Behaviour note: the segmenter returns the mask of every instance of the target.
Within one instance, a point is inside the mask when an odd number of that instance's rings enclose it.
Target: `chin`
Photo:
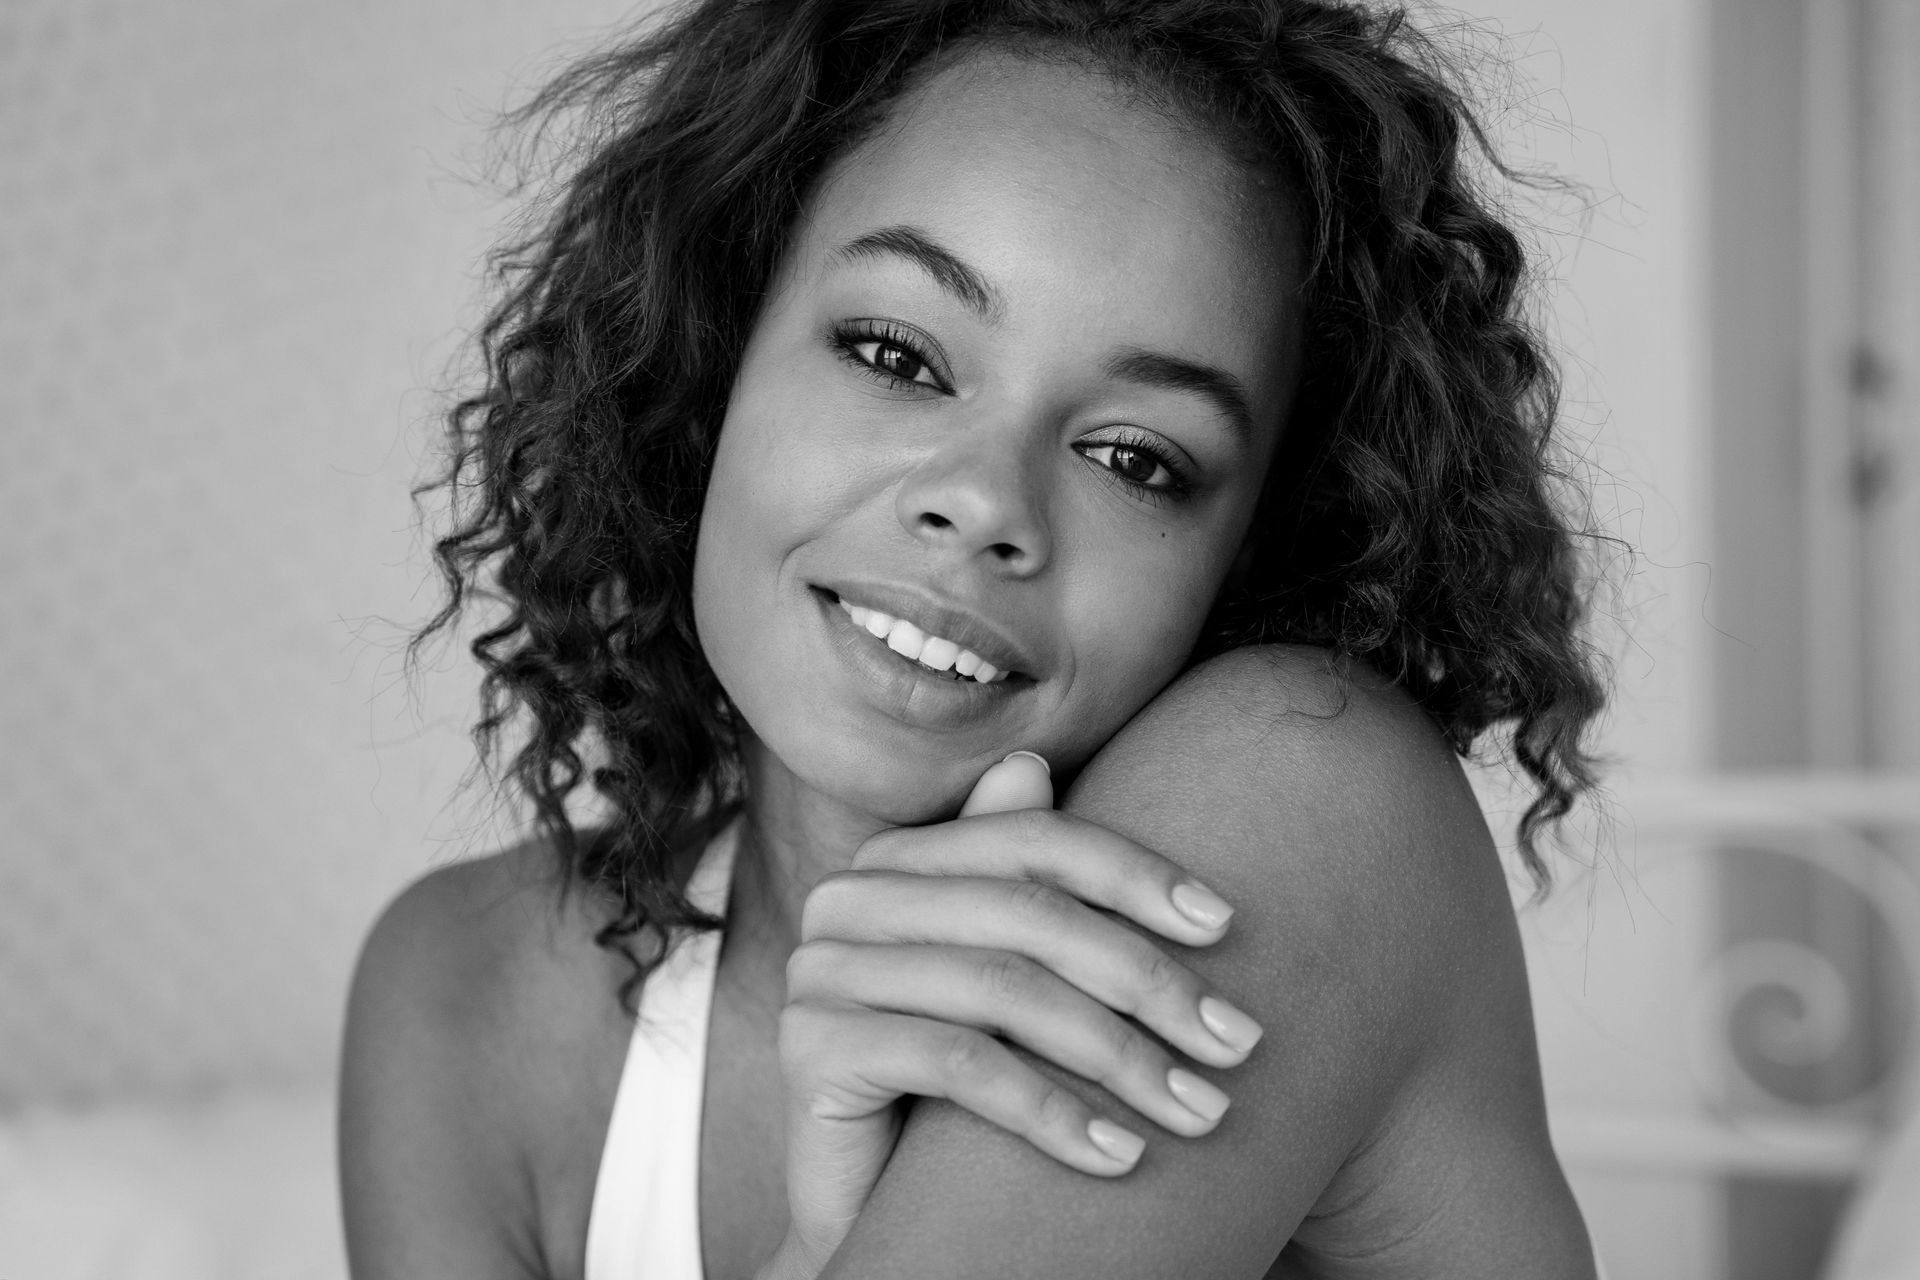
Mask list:
[[[815,790],[890,826],[920,825],[954,817],[991,760],[983,763],[915,758],[874,749],[873,744],[864,744],[816,779],[801,771],[794,771]]]
[[[870,817],[877,825],[912,827],[955,817],[978,778],[998,756],[983,760],[957,759],[933,751],[904,749],[902,743],[824,731],[818,721],[804,718],[799,722],[772,720],[752,729],[753,746],[749,750],[749,785],[762,793],[762,801],[843,811],[850,818]]]
[[[922,792],[905,794],[899,791],[885,796],[861,797],[859,803],[861,809],[888,826],[915,826],[952,820],[956,815],[972,788],[971,780],[964,788],[939,790],[929,787]]]

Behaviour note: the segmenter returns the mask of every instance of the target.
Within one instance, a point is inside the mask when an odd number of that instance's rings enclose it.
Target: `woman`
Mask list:
[[[1454,757],[1501,725],[1538,790],[1524,846],[1589,783],[1578,740],[1600,697],[1582,645],[1573,539],[1550,499],[1551,366],[1515,311],[1524,258],[1465,173],[1471,118],[1399,18],[1345,5],[1290,3],[713,3],[569,72],[531,113],[588,109],[578,164],[542,223],[502,257],[509,291],[483,332],[490,385],[456,411],[446,623],[480,585],[503,593],[509,612],[474,645],[489,679],[483,742],[525,716],[511,774],[545,828],[541,843],[433,874],[398,899],[369,939],[352,995],[343,1088],[343,1178],[356,1276],[1391,1275],[1592,1275],[1583,1227],[1547,1141],[1523,966],[1499,861]],[[609,808],[603,827],[577,833],[566,806],[583,781]]]

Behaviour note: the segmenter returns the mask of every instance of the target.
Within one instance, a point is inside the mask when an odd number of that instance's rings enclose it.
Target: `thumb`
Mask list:
[[[1054,800],[1049,767],[1043,757],[1033,752],[1023,750],[1014,752],[984,772],[960,810],[960,817],[1030,808],[1052,808]]]

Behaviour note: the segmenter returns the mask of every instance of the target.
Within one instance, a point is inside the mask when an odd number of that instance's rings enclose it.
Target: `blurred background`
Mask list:
[[[482,794],[459,800],[473,683],[456,653],[407,678],[399,646],[435,602],[409,488],[427,466],[463,334],[480,309],[477,264],[509,207],[487,183],[487,120],[630,9],[612,0],[349,2],[8,0],[0,15],[0,667],[0,1275],[38,1280],[338,1280],[343,1274],[332,1182],[331,1083],[346,980],[358,941],[385,899],[431,866],[496,846],[506,827]],[[1635,548],[1614,560],[1597,640],[1617,663],[1610,804],[1573,827],[1553,895],[1523,907],[1555,1136],[1614,1279],[1871,1280],[1920,1275],[1920,1131],[1911,1122],[1920,907],[1920,4],[1888,0],[1475,0],[1491,125],[1508,158],[1578,185],[1513,196],[1546,262],[1546,322],[1567,352],[1567,420],[1601,523]],[[1512,819],[1499,770],[1479,773],[1496,830]]]

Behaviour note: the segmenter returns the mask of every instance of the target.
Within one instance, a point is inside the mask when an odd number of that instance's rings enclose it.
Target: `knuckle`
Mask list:
[[[836,922],[845,918],[852,899],[859,891],[859,880],[855,874],[843,870],[824,875],[809,892],[802,908],[801,937],[809,941],[832,930]]]
[[[1018,918],[1038,927],[1052,928],[1062,924],[1069,911],[1068,896],[1049,885],[1035,881],[1014,881],[1009,891],[1011,908]]]
[[[780,1010],[776,1027],[776,1047],[783,1075],[795,1079],[820,1079],[834,1076],[846,1063],[859,1063],[865,1042],[856,1023],[850,1023],[844,1012],[828,1002],[798,1001],[786,1005]]]
[[[976,1083],[990,1072],[993,1056],[993,1044],[984,1034],[961,1028],[953,1028],[943,1039],[939,1046],[940,1070],[949,1084]]]
[[[1032,962],[1019,954],[1008,952],[992,952],[979,961],[978,976],[987,993],[1004,1003],[1015,1003],[1029,995],[1034,979]]]
[[[824,985],[845,958],[846,946],[832,940],[815,938],[800,943],[789,956],[786,967],[786,975],[789,999],[806,994]]]
[[[1058,813],[1051,809],[1030,808],[1014,811],[1008,818],[1010,837],[1018,844],[1030,850],[1043,850],[1049,848],[1056,838]]]
[[[1032,1117],[1035,1132],[1064,1133],[1082,1127],[1085,1108],[1079,1098],[1062,1086],[1042,1081],[1032,1107]]]
[[[855,870],[892,866],[895,853],[901,840],[906,838],[906,828],[886,827],[868,837],[857,847],[850,866]]]
[[[1107,1034],[1107,1051],[1112,1073],[1109,1079],[1100,1081],[1111,1088],[1126,1078],[1164,1075],[1165,1055],[1154,1041],[1121,1019],[1111,1019]]]
[[[1143,945],[1137,967],[1138,979],[1142,992],[1149,997],[1160,998],[1184,993],[1189,985],[1189,974],[1185,968],[1157,946]]]

